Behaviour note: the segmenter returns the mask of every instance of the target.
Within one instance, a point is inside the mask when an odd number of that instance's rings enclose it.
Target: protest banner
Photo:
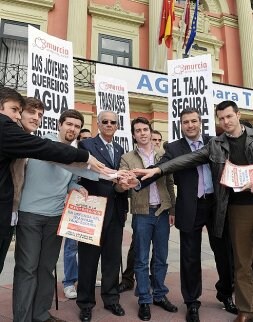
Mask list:
[[[96,97],[97,115],[99,112],[104,110],[113,111],[117,113],[119,117],[119,122],[118,129],[114,136],[114,141],[121,145],[125,152],[129,152],[133,148],[131,130],[130,119],[129,104],[128,91],[126,82],[118,79],[110,78],[96,74],[95,77],[95,87]]]
[[[91,196],[85,201],[84,197],[77,191],[72,191],[69,195],[62,215],[57,234],[64,237],[91,244],[99,246],[100,245],[100,241],[107,200],[105,197]]]
[[[134,68],[130,68],[118,66],[96,63],[96,70],[97,74],[106,76],[107,74],[111,77],[115,78],[120,74],[121,79],[127,82],[128,90],[130,92],[145,95],[155,96],[167,98],[168,96],[168,92],[172,90],[168,85],[168,81],[167,74],[158,73],[150,71]],[[231,86],[231,85],[213,82],[213,103],[217,104],[224,100],[231,100],[237,103],[240,109],[241,108],[249,110],[253,110],[253,91],[252,89],[235,86]]]
[[[185,108],[196,108],[201,115],[202,121],[202,133],[205,135],[216,135],[215,126],[213,98],[212,77],[212,72],[211,55],[202,55],[204,56],[191,57],[186,59],[170,60],[168,62],[168,85],[171,90],[168,93],[168,138],[170,142],[180,139],[182,135],[181,133],[180,114]]]
[[[41,136],[49,132],[57,133],[58,129],[58,121],[60,114],[64,111],[74,107],[74,91],[73,68],[73,56],[72,43],[49,35],[29,25],[28,28],[28,60],[27,83],[27,96],[35,97],[42,100],[45,106],[45,111],[41,125],[35,134]]]

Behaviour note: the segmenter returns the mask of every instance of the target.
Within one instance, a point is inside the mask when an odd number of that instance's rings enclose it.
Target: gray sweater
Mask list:
[[[25,180],[24,183],[19,210],[46,216],[57,216],[61,215],[63,210],[66,196],[69,191],[73,189],[79,189],[81,186],[77,184],[77,176],[53,163],[33,159],[29,159],[26,170]],[[53,134],[47,134],[46,137],[54,141],[58,141],[57,135]]]

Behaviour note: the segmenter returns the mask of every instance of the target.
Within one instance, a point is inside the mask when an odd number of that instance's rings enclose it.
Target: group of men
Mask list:
[[[128,189],[132,187],[130,194],[133,234],[132,246],[134,262],[130,268],[136,279],[136,294],[139,306],[138,317],[145,322],[151,319],[150,303],[156,305],[169,312],[176,313],[178,308],[170,302],[166,296],[169,290],[165,284],[170,224],[175,224],[180,231],[180,275],[182,296],[187,307],[186,322],[199,322],[200,295],[202,291],[201,274],[201,235],[204,225],[208,229],[210,244],[214,253],[219,279],[216,284],[217,298],[229,313],[238,314],[236,322],[250,321],[253,317],[252,260],[252,245],[253,227],[252,206],[253,200],[251,192],[247,191],[236,194],[219,184],[225,160],[229,158],[234,164],[243,165],[253,163],[251,146],[253,131],[239,124],[240,114],[234,102],[227,101],[218,105],[216,112],[221,126],[225,133],[218,137],[212,138],[201,135],[201,117],[196,109],[184,110],[181,114],[181,125],[184,139],[166,145],[165,155],[155,145],[161,144],[161,135],[153,131],[147,118],[139,117],[132,121],[131,132],[136,144],[134,150],[125,154],[122,147],[112,140],[118,125],[118,115],[111,111],[102,111],[97,118],[99,133],[96,137],[80,141],[78,149],[69,145],[77,138],[84,123],[82,114],[74,110],[64,111],[60,118],[58,135],[49,134],[44,140],[26,133],[35,131],[39,125],[44,111],[43,104],[33,108],[29,128],[24,121],[28,105],[20,94],[8,88],[0,88],[0,205],[1,209],[0,230],[0,255],[2,267],[11,238],[13,226],[17,221],[17,232],[13,294],[13,313],[15,322],[48,321],[62,321],[50,315],[54,286],[52,273],[58,258],[62,239],[56,234],[67,193],[72,189],[78,189],[86,199],[88,194],[106,197],[107,201],[100,246],[78,242],[78,271],[77,304],[80,309],[80,321],[87,322],[92,321],[92,309],[96,305],[95,292],[96,278],[99,259],[101,260],[101,295],[105,309],[117,316],[124,316],[125,312],[119,301],[119,293],[133,287],[133,283],[127,285],[124,278],[119,286],[119,278],[123,229],[128,208]],[[93,171],[87,170],[87,175],[78,182],[76,177],[56,163],[41,161],[37,159],[62,163],[83,162],[89,163]],[[120,169],[122,176],[116,183],[99,176],[115,172]],[[232,296],[234,282],[237,308],[233,303]],[[173,183],[177,184],[177,198],[174,193]],[[149,265],[149,254],[152,242],[152,258]],[[27,161],[20,158],[29,158],[24,175],[24,165]],[[174,182],[172,175],[160,176],[174,171]],[[138,181],[135,175],[145,176]],[[232,259],[234,253],[234,279]],[[230,241],[230,233],[232,238],[233,252]],[[21,189],[23,194],[19,203]],[[250,182],[244,189],[251,187]],[[22,129],[16,122],[21,122]]]

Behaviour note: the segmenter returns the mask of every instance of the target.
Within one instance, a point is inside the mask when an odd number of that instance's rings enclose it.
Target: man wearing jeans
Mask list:
[[[133,215],[132,225],[133,229],[134,252],[135,254],[134,271],[137,284],[135,293],[138,298],[139,310],[138,315],[141,320],[146,321],[151,320],[150,305],[152,303],[170,312],[177,312],[177,307],[170,303],[166,296],[169,290],[164,283],[167,271],[168,242],[170,227],[170,220],[172,224],[175,216],[169,216],[169,209],[174,206],[175,199],[172,175],[168,179],[164,177],[160,179],[154,184],[138,193],[131,190],[131,211]],[[131,122],[131,131],[134,139],[137,144],[136,149],[122,156],[121,161],[120,168],[128,170],[135,168],[145,168],[157,162],[160,156],[155,150],[151,142],[151,126],[148,120],[142,117],[139,117]],[[149,256],[151,241],[153,245],[153,262],[151,267],[153,292],[151,296],[150,290],[149,269]],[[121,187],[117,186],[118,190]]]

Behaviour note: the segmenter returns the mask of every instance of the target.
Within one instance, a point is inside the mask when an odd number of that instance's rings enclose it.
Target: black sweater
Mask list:
[[[10,170],[10,164],[12,160],[19,158],[30,158],[63,163],[68,164],[74,162],[86,162],[89,157],[89,152],[86,150],[77,149],[62,143],[52,141],[48,139],[43,139],[39,137],[28,134],[8,117],[0,113],[0,238],[8,235],[9,227],[10,227],[13,201],[13,187],[12,176]],[[38,168],[38,176],[40,174]]]

